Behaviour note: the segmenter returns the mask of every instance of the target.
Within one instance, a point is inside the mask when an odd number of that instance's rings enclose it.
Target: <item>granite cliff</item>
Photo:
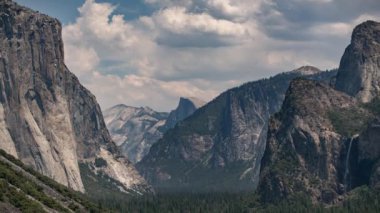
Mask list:
[[[379,23],[368,21],[361,24],[354,29],[351,43],[347,48],[342,58],[335,83],[335,88],[329,85],[302,79],[297,79],[291,83],[281,110],[270,121],[266,150],[263,158],[258,192],[261,196],[262,201],[272,203],[287,199],[300,194],[310,198],[314,203],[335,204],[344,200],[352,189],[365,185],[378,190],[380,169],[379,164],[380,153],[379,134],[379,117],[380,113],[379,84],[378,78],[380,71],[378,56],[380,52],[378,45],[380,36]]]
[[[355,135],[351,138],[347,138],[336,131],[332,122],[329,118],[329,114],[332,110],[339,109],[341,110],[348,109],[356,105],[355,100],[351,97],[328,86],[317,82],[303,79],[297,79],[291,83],[281,110],[270,120],[267,143],[265,152],[262,162],[262,167],[259,190],[263,200],[267,202],[275,202],[297,193],[303,192],[309,196],[315,201],[331,202],[345,192],[344,178],[345,158],[351,140],[355,140]]]
[[[126,158],[120,156],[106,128],[100,108],[95,98],[87,89],[83,87],[75,76],[69,71],[64,62],[64,49],[61,34],[62,27],[58,20],[49,17],[21,6],[9,0],[2,0],[0,4],[0,142],[0,148],[6,151],[41,173],[52,178],[58,182],[79,191],[85,191],[85,187],[82,181],[79,163],[85,164],[92,168],[92,172],[101,173],[115,180],[126,190],[137,190],[150,188]],[[107,163],[100,167],[94,166],[95,159],[104,159]]]
[[[352,34],[351,44],[346,49],[340,63],[339,71],[337,76],[336,89],[344,92],[359,99],[363,102],[368,102],[380,94],[380,77],[379,73],[380,65],[380,23],[372,21],[367,21],[357,26],[354,30]]]

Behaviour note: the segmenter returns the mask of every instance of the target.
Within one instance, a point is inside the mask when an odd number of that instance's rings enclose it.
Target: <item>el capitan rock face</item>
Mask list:
[[[119,181],[126,190],[145,186],[149,188],[142,177],[141,178],[131,165],[119,166],[120,174],[111,166],[126,160],[119,157],[117,150],[105,126],[100,108],[94,96],[80,84],[78,80],[67,68],[64,63],[64,55],[61,34],[61,25],[59,21],[16,4],[8,0],[2,0],[0,4],[0,138],[0,147],[43,174],[48,176],[63,184],[80,191],[85,191],[81,178],[78,162],[92,164],[96,158],[107,156],[108,166],[101,171],[107,175]]]
[[[192,115],[164,134],[163,138],[153,145],[149,153],[137,166],[139,170],[150,183],[159,190],[168,191],[248,191],[254,189],[257,185],[260,168],[260,163],[265,147],[268,120],[270,115],[277,112],[280,108],[290,81],[295,78],[303,75],[303,71],[295,71],[278,75],[269,79],[248,83],[236,88],[226,91],[209,103],[199,109]],[[319,72],[308,77],[328,81],[336,72]]]
[[[336,89],[356,97],[363,102],[369,102],[376,96],[380,94],[380,23],[372,21],[367,21],[357,26],[353,31],[351,43],[346,49],[344,54],[341,60],[336,82]]]

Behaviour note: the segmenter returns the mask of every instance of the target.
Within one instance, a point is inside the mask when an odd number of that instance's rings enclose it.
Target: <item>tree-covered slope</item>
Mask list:
[[[47,177],[40,174],[29,167],[25,166],[22,162],[16,159],[2,150],[0,150],[0,210],[3,212],[101,212],[105,210],[88,200],[85,195],[68,188]]]

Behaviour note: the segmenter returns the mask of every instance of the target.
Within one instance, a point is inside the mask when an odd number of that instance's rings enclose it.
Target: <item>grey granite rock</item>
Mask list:
[[[329,118],[329,112],[336,109],[340,109],[349,108],[356,105],[355,99],[324,84],[313,81],[301,79],[296,79],[291,83],[281,110],[270,120],[268,134],[268,138],[265,153],[263,158],[258,191],[264,202],[276,202],[298,193],[303,193],[308,196],[315,202],[333,203],[337,200],[338,196],[345,192],[343,188],[344,181],[341,177],[346,163],[345,158],[342,158],[342,153],[348,152],[346,140],[356,140],[355,138],[349,139],[337,133]]]
[[[131,164],[123,163],[127,160],[118,156],[118,152],[106,128],[100,108],[94,96],[80,84],[77,78],[69,71],[64,63],[64,49],[61,34],[62,27],[58,20],[20,6],[9,0],[1,0],[0,6],[0,147],[41,173],[50,177],[63,184],[80,191],[85,191],[81,178],[78,163],[82,162],[91,163],[97,158],[102,156],[107,158],[109,166],[101,171],[120,182],[125,189],[142,188],[149,188],[142,177],[138,173]]]
[[[206,103],[198,98],[185,98],[181,97],[177,108],[169,113],[157,112],[148,107],[132,107],[124,105],[117,105],[109,109],[105,110],[104,114],[106,123],[112,137],[121,151],[123,155],[128,156],[128,158],[134,164],[139,162],[149,151],[152,145],[160,139],[166,131],[174,127],[179,122],[185,119],[196,111],[200,107]]]
[[[150,147],[162,137],[162,133],[161,129],[164,125],[168,116],[168,113],[163,113],[157,112],[147,107],[141,107],[139,108],[122,105],[118,105],[104,111],[104,115],[106,124],[114,141],[120,149],[121,153],[127,157],[133,163],[139,162],[149,151]]]
[[[197,98],[191,97],[187,98],[185,97],[181,97],[177,107],[176,109],[171,111],[166,121],[164,126],[161,129],[162,132],[166,132],[167,130],[172,128],[179,122],[185,119],[191,115],[199,108],[206,104],[204,101]]]
[[[380,23],[372,21],[367,21],[357,26],[354,30],[352,34],[351,44],[347,47],[341,60],[339,70],[336,81],[336,89],[345,92],[350,95],[356,97],[363,102],[369,102],[376,96],[380,94]]]

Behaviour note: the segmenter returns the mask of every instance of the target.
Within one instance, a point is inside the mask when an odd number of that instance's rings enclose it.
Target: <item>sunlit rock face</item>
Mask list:
[[[64,63],[64,53],[61,35],[61,25],[58,20],[20,6],[8,0],[2,0],[0,6],[0,147],[43,174],[48,176],[65,185],[79,191],[85,191],[81,178],[78,162],[92,163],[97,157],[107,154],[108,158],[115,162],[128,161],[117,157],[118,152],[105,126],[100,108],[94,96],[80,84],[78,80],[67,68]],[[123,166],[119,166],[117,172],[121,172],[124,179],[120,181],[126,189],[143,186],[147,186],[143,178],[128,163]],[[117,179],[121,176],[113,174],[108,175]],[[124,181],[129,174],[130,181]],[[105,175],[110,170],[104,170]]]
[[[118,105],[104,111],[104,115],[106,124],[114,141],[120,149],[121,153],[127,157],[133,163],[138,163],[149,151],[150,147],[162,137],[162,131],[160,130],[164,125],[168,116],[168,113],[163,113],[157,112],[147,107],[141,107],[139,108],[122,105]]]

